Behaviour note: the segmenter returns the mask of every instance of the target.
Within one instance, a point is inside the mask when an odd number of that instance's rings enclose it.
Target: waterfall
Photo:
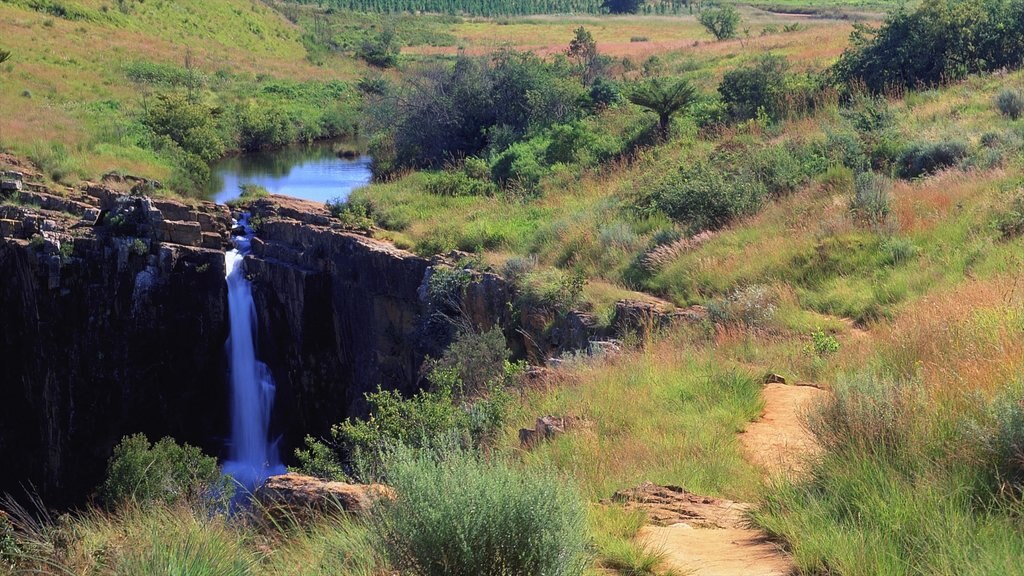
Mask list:
[[[223,466],[224,473],[233,477],[241,486],[250,491],[254,490],[269,476],[286,472],[279,460],[276,443],[269,440],[268,431],[275,390],[275,386],[269,368],[257,359],[254,343],[256,331],[256,314],[250,283],[244,274],[244,258],[249,253],[253,233],[246,214],[238,223],[245,231],[244,235],[234,236],[235,248],[225,253],[230,334],[226,344],[230,370],[232,421],[229,459]]]

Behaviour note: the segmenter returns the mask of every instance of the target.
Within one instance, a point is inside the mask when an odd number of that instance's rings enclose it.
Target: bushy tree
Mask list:
[[[563,62],[548,63],[531,53],[503,50],[488,58],[458,57],[453,65],[433,65],[419,69],[408,75],[405,83],[374,101],[370,116],[370,131],[377,133],[372,143],[375,160],[374,171],[379,176],[408,167],[437,167],[465,157],[477,155],[489,147],[500,151],[531,133],[537,133],[551,125],[571,120],[581,113],[585,99],[584,88]]]
[[[156,135],[168,137],[186,152],[194,155],[207,162],[211,161],[223,155],[225,148],[224,142],[216,124],[216,110],[202,104],[192,104],[186,97],[176,94],[166,94],[158,97],[146,110],[143,121]]]
[[[914,9],[902,5],[890,13],[879,29],[859,23],[851,35],[851,45],[831,70],[836,82],[848,85],[862,85],[877,93],[889,90],[930,86],[960,79],[972,73],[1004,67],[1017,67],[1024,61],[1024,0],[926,0]]]
[[[658,115],[658,122],[659,132],[663,137],[667,135],[672,116],[684,110],[695,102],[697,95],[697,89],[685,79],[654,78],[638,85],[630,92],[628,99],[634,104],[649,110]]]
[[[786,76],[790,67],[784,58],[772,55],[766,55],[753,64],[737,68],[725,73],[718,90],[733,119],[743,120],[756,117],[760,109],[773,119],[778,119],[782,112],[786,95]]]
[[[727,6],[706,8],[701,11],[699,18],[699,22],[718,40],[730,39],[735,37],[740,21],[740,15],[737,9],[730,5]]]

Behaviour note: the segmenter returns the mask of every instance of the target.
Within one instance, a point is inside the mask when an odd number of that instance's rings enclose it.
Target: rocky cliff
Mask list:
[[[103,184],[57,193],[40,188],[5,191],[0,206],[0,458],[13,473],[0,476],[0,491],[20,491],[19,484],[31,482],[53,506],[75,502],[100,482],[113,445],[125,434],[143,431],[153,439],[168,434],[220,455],[228,429],[225,343],[228,327],[223,251],[230,243],[231,215],[228,208],[204,202],[192,204],[116,192]],[[425,354],[442,351],[451,333],[433,323],[423,288],[433,262],[340,228],[319,205],[279,198],[252,206],[257,234],[245,266],[253,285],[259,327],[258,354],[270,367],[279,388],[271,432],[281,436],[282,453],[287,457],[305,434],[325,435],[331,425],[362,410],[363,394],[380,386],[411,392],[419,383],[418,371]],[[475,306],[507,309],[507,287],[497,278],[474,290]]]
[[[73,502],[100,480],[112,445],[124,434],[141,431],[157,437],[166,434],[209,448],[217,448],[225,432],[224,345],[226,326],[223,244],[227,239],[228,213],[212,204],[187,205],[118,194],[100,185],[60,195],[39,191],[13,191],[0,206],[0,455],[6,471],[0,478],[0,491],[21,492],[21,484],[33,483],[51,505]]]
[[[124,435],[142,431],[153,439],[166,435],[200,446],[209,453],[223,454],[229,416],[224,342],[228,331],[224,251],[230,244],[232,214],[227,207],[201,201],[192,204],[113,191],[107,182],[58,193],[33,185],[0,191],[0,435],[0,462],[15,473],[0,475],[0,491],[20,492],[20,484],[31,482],[52,506],[74,503],[100,482],[113,445]],[[326,435],[331,425],[364,411],[363,394],[380,386],[410,393],[421,384],[420,369],[426,355],[439,356],[454,335],[454,327],[443,319],[427,288],[437,266],[453,264],[453,258],[425,259],[345,229],[318,204],[276,197],[250,205],[256,236],[245,267],[252,282],[258,322],[258,355],[273,372],[278,388],[272,426],[286,460],[305,435]],[[583,314],[554,320],[512,311],[513,291],[500,276],[475,270],[456,307],[481,330],[500,324],[517,354],[541,360],[567,349],[585,347],[596,330]],[[522,337],[532,329],[522,318],[537,320],[537,334]]]

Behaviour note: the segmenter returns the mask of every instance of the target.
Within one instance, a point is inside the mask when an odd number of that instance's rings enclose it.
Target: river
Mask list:
[[[352,190],[369,183],[371,177],[370,164],[371,158],[364,154],[349,158],[338,157],[334,152],[339,142],[321,142],[229,157],[214,164],[211,168],[212,175],[211,184],[207,190],[207,198],[222,204],[239,195],[239,187],[243,184],[258,184],[270,192],[320,202],[347,197]]]

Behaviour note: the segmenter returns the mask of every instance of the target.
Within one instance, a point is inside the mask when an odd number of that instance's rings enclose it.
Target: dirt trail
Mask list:
[[[804,473],[808,458],[821,450],[811,434],[804,426],[801,416],[808,408],[828,394],[824,390],[811,386],[767,384],[762,392],[766,407],[760,419],[751,423],[739,437],[746,458],[770,475],[798,475]]]
[[[663,553],[662,570],[698,576],[784,576],[797,573],[791,557],[763,532],[751,526],[746,514],[749,504],[698,496],[681,489],[644,484],[640,487],[615,494],[617,499],[628,507],[645,508],[653,525],[644,527],[638,536],[647,549]],[[817,387],[767,384],[763,391],[765,408],[760,419],[752,423],[739,437],[745,456],[769,475],[805,473],[807,459],[820,449],[803,425],[801,416],[808,407],[828,394]]]

